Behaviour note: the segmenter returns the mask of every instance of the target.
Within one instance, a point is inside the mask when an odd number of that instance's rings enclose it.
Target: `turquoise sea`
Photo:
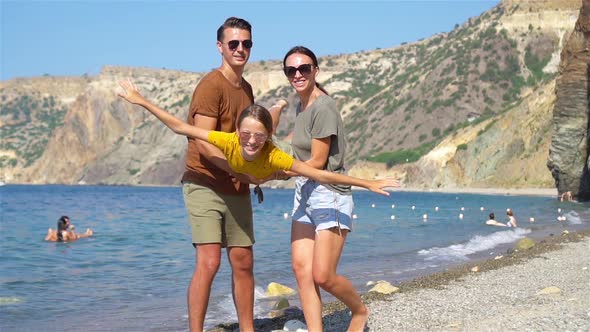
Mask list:
[[[0,331],[188,331],[186,307],[186,289],[194,268],[195,260],[180,187],[72,186],[49,185],[45,186],[5,185],[0,187]],[[354,194],[356,220],[354,229],[347,241],[339,271],[350,279],[360,291],[366,291],[366,281],[387,280],[394,284],[471,260],[499,255],[524,236],[539,238],[564,231],[590,227],[590,204],[559,203],[554,197],[394,192],[388,197],[357,190]],[[256,242],[255,247],[256,317],[265,317],[273,302],[264,296],[267,284],[274,281],[296,288],[290,265],[290,219],[284,217],[292,209],[293,189],[265,189],[265,201],[261,204],[254,203]],[[221,322],[236,321],[230,291],[230,271],[225,255],[213,287],[207,321],[209,327]],[[96,236],[71,243],[44,242],[44,237],[49,227],[55,228],[57,218],[68,214],[79,232],[92,227]],[[506,208],[512,208],[521,228],[511,229],[483,225],[490,211],[496,212],[497,220],[504,221]],[[297,297],[292,297],[291,304],[297,304]]]

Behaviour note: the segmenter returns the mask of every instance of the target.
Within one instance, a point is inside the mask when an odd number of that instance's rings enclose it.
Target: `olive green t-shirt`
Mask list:
[[[295,158],[301,161],[308,161],[311,157],[311,147],[312,139],[318,139],[331,137],[331,141],[328,159],[324,169],[332,172],[344,174],[345,172],[344,161],[346,149],[345,133],[342,119],[334,99],[329,96],[323,95],[318,97],[308,109],[301,111],[301,105],[298,106],[293,133],[292,145]],[[351,187],[348,185],[343,185],[327,184],[326,187],[333,191],[343,194],[351,194]]]

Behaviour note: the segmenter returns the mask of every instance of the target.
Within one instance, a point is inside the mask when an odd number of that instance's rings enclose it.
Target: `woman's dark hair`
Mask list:
[[[273,124],[272,117],[269,111],[262,106],[254,104],[249,106],[241,112],[238,118],[236,123],[236,127],[239,128],[244,119],[248,117],[251,117],[258,121],[262,123],[267,131],[269,136],[273,133]]]
[[[57,231],[60,232],[66,230],[67,230],[67,228],[69,217],[67,216],[62,216],[58,219],[57,226]]]
[[[236,17],[230,17],[225,20],[225,22],[218,28],[217,33],[217,41],[222,42],[224,37],[224,33],[225,29],[230,28],[236,28],[248,31],[251,35],[252,31],[252,29],[251,24],[247,21],[243,19]]]
[[[495,220],[495,214],[494,213],[490,213],[489,216],[489,218],[493,220],[494,218]]]
[[[307,56],[311,58],[314,66],[318,68],[319,68],[319,66],[318,61],[316,56],[311,50],[306,47],[302,46],[296,46],[292,48],[291,48],[286,54],[283,61],[283,68],[287,67],[286,66],[286,61],[289,56],[293,54],[302,54]],[[323,92],[327,95],[328,95],[327,91],[316,82],[316,86]]]

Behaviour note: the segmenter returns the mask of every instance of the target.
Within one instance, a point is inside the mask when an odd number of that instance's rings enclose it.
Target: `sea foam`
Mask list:
[[[418,253],[419,256],[424,256],[424,259],[428,261],[434,260],[443,261],[467,260],[469,255],[492,249],[501,244],[510,243],[522,238],[527,234],[531,232],[529,229],[519,228],[515,228],[517,229],[496,232],[485,236],[477,235],[471,238],[468,242],[460,244],[456,244],[441,248],[437,247],[421,250]]]

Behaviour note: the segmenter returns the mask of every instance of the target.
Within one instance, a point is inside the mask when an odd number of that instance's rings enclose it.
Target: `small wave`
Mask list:
[[[0,305],[10,305],[20,303],[24,302],[23,301],[23,299],[16,297],[0,297]]]
[[[477,235],[475,236],[466,243],[461,244],[457,244],[442,248],[436,247],[419,251],[417,255],[424,256],[426,261],[435,260],[451,261],[458,260],[467,260],[468,255],[491,249],[501,244],[510,243],[515,241],[523,237],[527,234],[531,232],[529,229],[517,228],[516,229],[497,232],[485,236]]]
[[[565,216],[567,221],[571,224],[582,224],[582,221],[578,213],[577,212],[572,210],[572,211],[569,212],[563,215]]]

